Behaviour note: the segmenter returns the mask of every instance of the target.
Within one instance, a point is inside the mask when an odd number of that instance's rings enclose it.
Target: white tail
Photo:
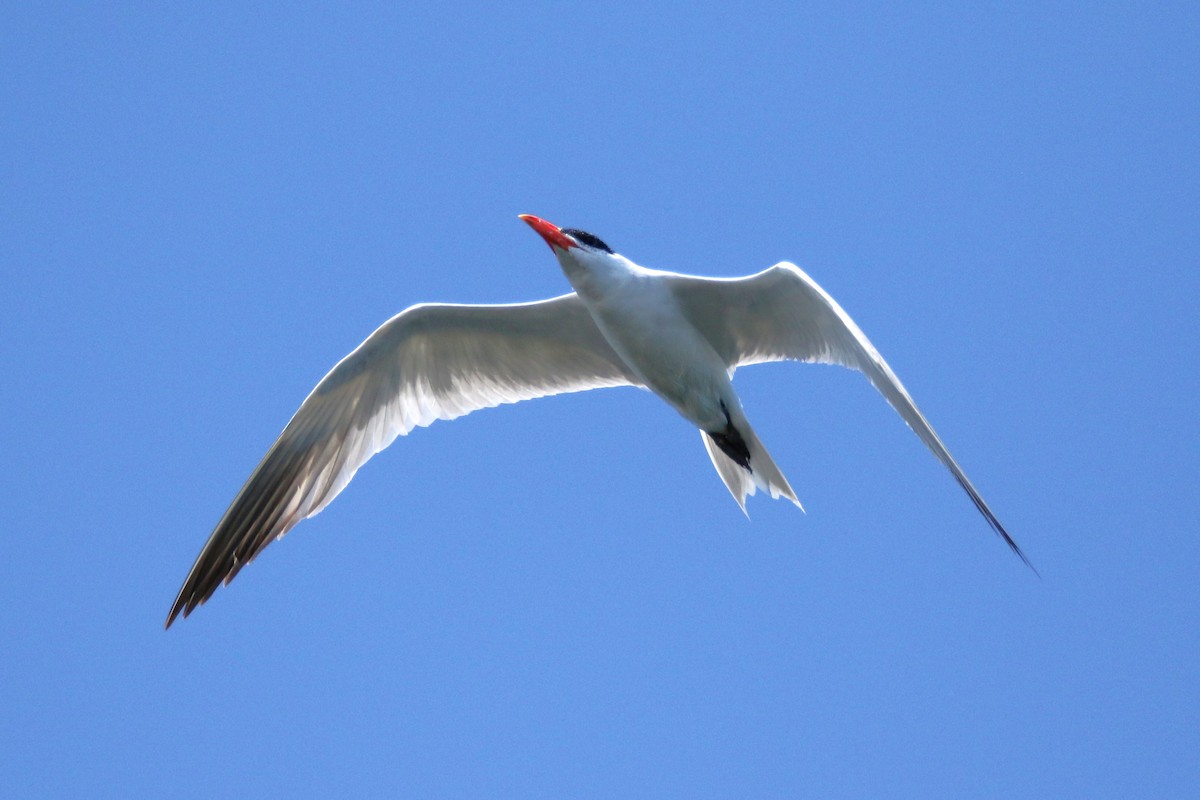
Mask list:
[[[754,495],[759,488],[769,492],[772,498],[785,497],[804,510],[789,483],[762,444],[748,422],[741,420],[736,427],[748,447],[750,470],[743,468],[725,454],[708,434],[701,430],[702,440],[717,472],[745,514],[746,512],[745,499],[747,495]]]

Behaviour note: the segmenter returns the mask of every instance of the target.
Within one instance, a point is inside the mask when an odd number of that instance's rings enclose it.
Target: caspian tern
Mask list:
[[[800,505],[795,493],[749,424],[730,379],[738,366],[780,360],[838,364],[862,372],[960,484],[992,528],[1025,563],[1033,567],[963,472],[884,359],[840,305],[798,267],[785,261],[749,277],[726,279],[691,276],[641,267],[615,252],[596,236],[581,230],[560,228],[533,215],[520,215],[550,246],[574,292],[553,299],[513,305],[418,304],[391,318],[334,367],[310,393],[234,499],[200,553],[170,611],[165,626],[198,607],[270,543],[333,501],[367,460],[411,429],[484,408],[554,394],[627,384],[651,390],[696,426],[720,478],[744,512],[745,498],[760,489]]]

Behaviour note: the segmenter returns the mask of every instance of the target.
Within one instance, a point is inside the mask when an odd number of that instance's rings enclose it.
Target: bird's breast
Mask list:
[[[684,416],[702,428],[724,423],[720,400],[732,390],[725,365],[711,345],[685,317],[666,287],[648,282],[631,287],[633,291],[619,291],[587,303],[599,328],[615,351],[649,388],[673,406]]]

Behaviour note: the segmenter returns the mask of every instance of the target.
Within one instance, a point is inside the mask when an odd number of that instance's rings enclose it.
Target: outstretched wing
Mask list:
[[[417,305],[389,320],[339,363],[315,387],[250,476],[214,530],[187,577],[166,621],[168,628],[181,611],[185,617],[270,543],[286,534],[296,523],[321,511],[349,482],[361,465],[401,435],[439,419],[453,419],[478,409],[549,395],[638,382],[603,337],[579,297],[571,294],[544,301],[512,305]]]
[[[688,319],[702,332],[731,368],[741,365],[784,360],[841,365],[862,372],[931,451],[947,467],[994,530],[1027,565],[1033,567],[966,476],[877,349],[838,303],[802,270],[785,261],[756,275],[734,279],[712,279],[678,275],[671,278],[673,289]]]

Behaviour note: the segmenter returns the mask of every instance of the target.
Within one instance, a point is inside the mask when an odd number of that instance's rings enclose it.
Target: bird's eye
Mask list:
[[[567,234],[571,236],[581,243],[593,248],[612,254],[612,249],[600,239],[591,233],[577,229],[562,229],[562,233]]]

